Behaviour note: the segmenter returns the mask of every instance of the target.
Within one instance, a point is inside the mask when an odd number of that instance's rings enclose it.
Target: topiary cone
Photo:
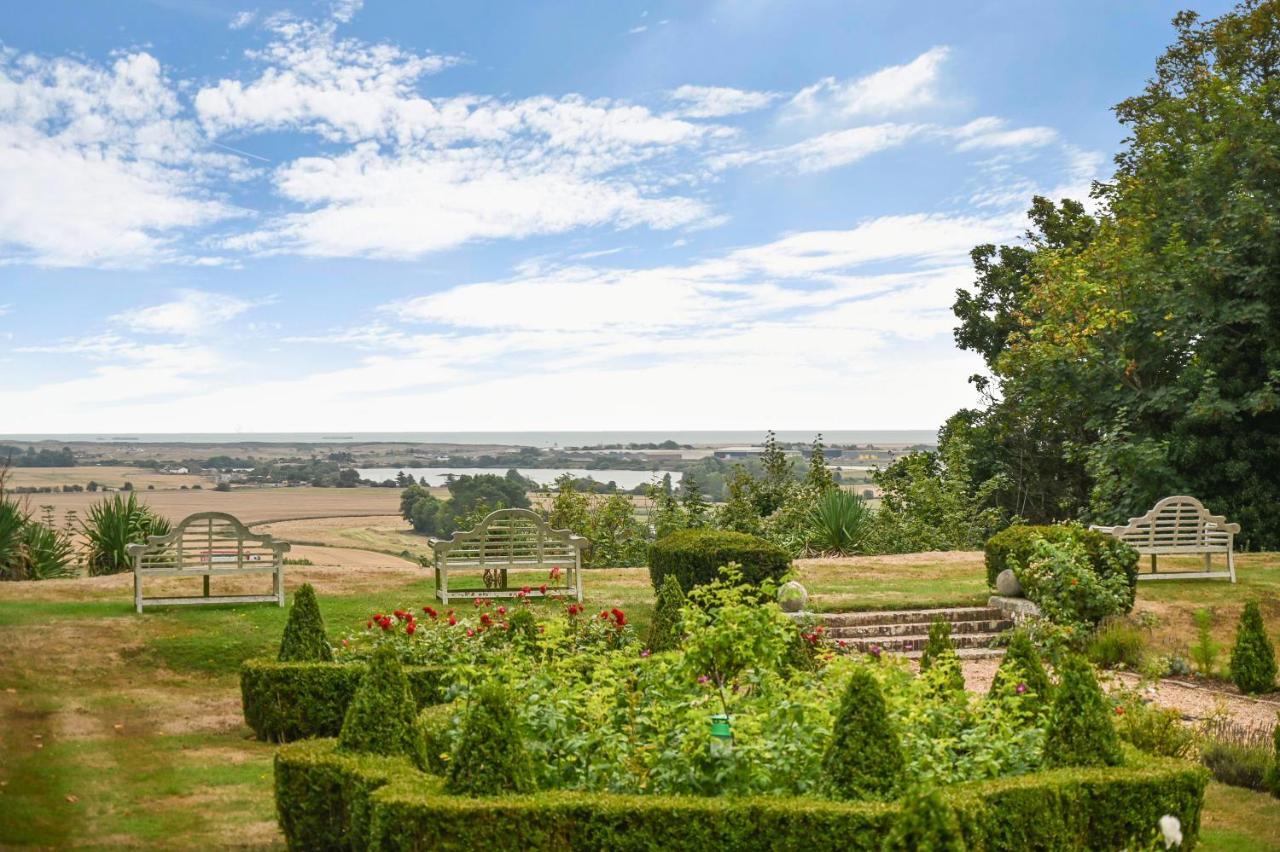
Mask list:
[[[1053,688],[1052,683],[1034,646],[1024,630],[1019,629],[1012,633],[1009,644],[990,688],[990,695],[995,695],[1002,689],[1007,687],[1016,688],[1019,683],[1025,684],[1026,689],[1034,698],[1036,706],[1046,708],[1051,705]]]
[[[1254,600],[1247,603],[1242,614],[1229,666],[1232,680],[1241,691],[1247,694],[1268,693],[1274,689],[1277,673],[1277,667],[1274,649],[1267,635],[1258,602]]]
[[[685,595],[675,575],[668,574],[664,579],[659,590],[653,618],[651,622],[646,644],[650,651],[665,651],[678,647],[680,640],[680,610],[685,602]]]
[[[942,798],[936,789],[914,791],[904,798],[901,810],[893,822],[892,827],[881,848],[885,852],[916,852],[923,849],[932,852],[965,852],[966,846],[957,818],[953,810]]]
[[[954,646],[951,640],[951,622],[939,618],[930,624],[927,641],[920,660],[920,667],[922,671],[929,669],[937,658],[947,651],[954,651]]]
[[[824,783],[829,794],[840,799],[886,799],[898,788],[905,764],[898,737],[889,720],[884,700],[877,681],[867,669],[858,669],[853,674],[843,696],[833,727],[832,736],[822,760]]]
[[[1060,680],[1048,723],[1044,751],[1045,764],[1052,767],[1079,766],[1116,766],[1122,764],[1123,758],[1112,718],[1113,711],[1103,694],[1090,663],[1081,656],[1073,655],[1067,658],[1059,670]]]
[[[425,769],[427,765],[422,739],[416,725],[417,708],[397,654],[390,645],[382,645],[374,651],[368,670],[362,679],[346,712],[339,738],[340,750],[392,756],[406,755],[420,768]]]
[[[333,661],[333,652],[328,642],[314,589],[310,584],[304,584],[295,592],[282,638],[278,659],[282,662],[294,661],[301,662],[323,661],[328,662]]]
[[[475,796],[499,795],[503,793],[528,793],[535,789],[532,763],[520,737],[512,696],[504,687],[492,682],[480,686],[472,695],[459,738],[449,761],[446,787],[450,793]]]

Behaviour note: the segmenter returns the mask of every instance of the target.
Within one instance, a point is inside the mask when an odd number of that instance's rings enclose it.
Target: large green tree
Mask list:
[[[1243,525],[1246,546],[1280,547],[1280,474],[1280,185],[1280,1],[1251,0],[1207,22],[1188,12],[1175,17],[1176,41],[1157,62],[1155,74],[1142,93],[1121,103],[1115,112],[1130,133],[1112,181],[1095,189],[1101,213],[1093,220],[1076,204],[1054,206],[1038,199],[1031,210],[1036,229],[1025,247],[975,250],[977,283],[957,300],[957,342],[982,354],[990,366],[992,403],[983,411],[966,413],[954,427],[968,430],[979,457],[974,475],[1014,474],[1000,497],[1010,510],[1036,519],[1079,515],[1113,522],[1138,513],[1168,493],[1189,492]]]

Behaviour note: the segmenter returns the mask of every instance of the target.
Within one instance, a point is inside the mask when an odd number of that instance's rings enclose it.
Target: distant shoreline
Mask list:
[[[589,431],[468,431],[446,432],[312,432],[124,433],[39,433],[0,435],[0,442],[136,445],[140,444],[267,445],[305,444],[322,446],[338,444],[421,444],[466,446],[587,447],[605,444],[654,443],[670,440],[694,446],[757,445],[763,441],[765,430]],[[936,444],[936,430],[925,429],[822,430],[823,439],[826,444],[897,445]],[[777,440],[786,443],[809,443],[820,430],[777,430]]]

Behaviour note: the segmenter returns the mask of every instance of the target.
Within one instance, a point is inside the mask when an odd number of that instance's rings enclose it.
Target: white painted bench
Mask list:
[[[437,597],[447,606],[451,598],[486,598],[515,597],[522,593],[534,597],[569,593],[582,601],[581,552],[588,540],[569,531],[552,529],[536,512],[526,509],[502,509],[489,514],[472,530],[455,532],[450,539],[429,539],[433,553]],[[455,580],[460,573],[478,575],[484,585],[450,586],[451,574]],[[513,583],[510,574],[525,575],[520,583]],[[556,578],[552,569],[559,569]]]
[[[1200,501],[1190,496],[1173,496],[1160,500],[1146,515],[1130,519],[1126,525],[1113,527],[1094,525],[1090,528],[1109,534],[1133,546],[1140,555],[1150,556],[1152,571],[1138,574],[1140,580],[1170,579],[1225,578],[1236,583],[1233,552],[1234,536],[1241,531],[1237,523],[1227,523],[1224,517],[1210,514]],[[1158,571],[1157,556],[1203,555],[1203,571]],[[1211,557],[1215,554],[1225,554],[1227,570],[1212,571]]]
[[[206,512],[192,515],[179,522],[169,534],[148,537],[146,543],[131,543],[126,548],[134,563],[134,594],[136,611],[141,613],[145,605],[174,605],[272,602],[284,607],[283,572],[284,555],[291,548],[288,543],[276,541],[269,535],[254,535],[233,515],[217,512]],[[271,594],[210,595],[210,578],[235,578],[250,575],[272,575],[274,588]],[[203,578],[203,595],[193,596],[143,598],[143,580],[147,578],[175,578]]]

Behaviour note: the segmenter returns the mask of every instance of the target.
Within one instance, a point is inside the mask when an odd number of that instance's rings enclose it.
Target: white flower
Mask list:
[[[1175,846],[1181,846],[1183,838],[1179,819],[1171,815],[1166,815],[1161,817],[1158,824],[1163,837],[1166,850]]]

